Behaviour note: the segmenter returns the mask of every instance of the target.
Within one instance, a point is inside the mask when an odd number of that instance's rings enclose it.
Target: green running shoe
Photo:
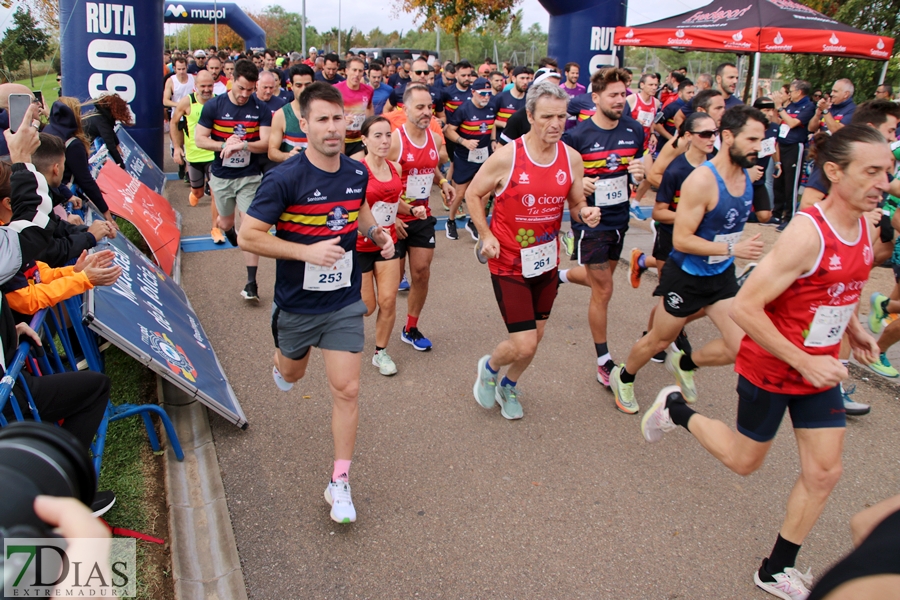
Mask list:
[[[478,374],[473,389],[473,395],[480,406],[486,409],[492,408],[495,404],[495,399],[498,375],[491,373],[486,367],[491,355],[485,355],[478,361],[477,372]]]
[[[508,420],[522,419],[524,413],[521,405],[518,400],[516,386],[500,385],[496,389],[495,399],[501,408],[501,415]]]
[[[883,327],[882,320],[887,316],[883,308],[884,301],[888,299],[887,296],[877,292],[874,292],[870,297],[870,310],[868,319],[870,330],[876,335],[880,333]],[[895,377],[898,375],[893,375],[890,377]]]
[[[573,231],[569,231],[564,233],[560,231],[560,238],[564,248],[568,256],[571,257],[575,252],[575,240]]]
[[[693,371],[685,370],[681,368],[680,363],[681,357],[685,355],[683,350],[668,352],[665,363],[667,370],[674,375],[684,398],[687,403],[694,403],[697,399],[697,393],[694,380],[694,375]]]
[[[634,396],[633,383],[623,383],[621,380],[621,374],[624,369],[624,364],[615,367],[610,374],[609,385],[614,394],[617,408],[621,411],[627,414],[635,414],[640,410]]]
[[[885,353],[881,353],[878,362],[868,365],[870,369],[885,377],[892,378],[897,378],[900,374],[897,369],[892,366],[888,360]]]

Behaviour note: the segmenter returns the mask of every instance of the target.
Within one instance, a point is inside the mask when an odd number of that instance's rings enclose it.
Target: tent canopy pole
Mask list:
[[[752,81],[751,100],[751,105],[757,99],[760,64],[761,55],[758,51],[754,56],[754,65]]]
[[[879,85],[883,85],[886,78],[886,77],[889,61],[884,61],[883,67],[881,73],[879,81]]]

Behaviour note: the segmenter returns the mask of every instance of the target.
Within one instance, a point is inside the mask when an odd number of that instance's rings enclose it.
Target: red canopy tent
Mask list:
[[[821,54],[832,56],[885,61],[885,68],[893,52],[894,40],[890,37],[874,35],[843,24],[797,2],[790,0],[721,0],[696,10],[662,20],[637,26],[616,28],[615,44],[619,46],[658,47],[743,54],[778,53]],[[757,55],[755,62],[752,91],[755,98],[758,79],[759,59]]]

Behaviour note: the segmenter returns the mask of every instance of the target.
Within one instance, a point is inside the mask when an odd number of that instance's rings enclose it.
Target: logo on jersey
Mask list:
[[[831,271],[837,270],[841,270],[842,268],[840,256],[836,254],[834,254],[830,257],[829,262],[828,269]]]
[[[233,129],[233,133],[239,137],[243,138],[246,133],[246,129],[245,129],[244,125],[240,124],[236,124]]]
[[[846,286],[842,281],[831,286],[826,292],[833,298],[837,298],[846,291]]]
[[[433,148],[429,150],[429,158],[432,160],[437,160],[438,157],[436,152]]]
[[[598,143],[594,143],[591,148],[591,150],[601,150],[604,148]]]
[[[732,229],[736,224],[739,214],[738,210],[732,207],[726,214],[724,227],[727,229]]]
[[[563,185],[566,183],[567,179],[567,175],[565,171],[561,169],[556,173],[556,181],[558,185]]]
[[[232,118],[231,117],[230,113],[227,113],[227,111],[223,117],[223,118],[228,119]]]
[[[528,174],[524,172],[522,172],[521,174],[520,172],[518,183],[521,184],[528,184],[530,183]]]
[[[319,190],[317,188],[314,192],[314,196],[319,197],[317,196],[321,196],[321,194]]]
[[[355,170],[356,174],[361,175],[363,175],[363,172],[360,170]]]
[[[407,161],[412,161],[414,160],[414,156],[412,153],[408,153],[407,157]]]
[[[678,294],[674,292],[667,293],[666,303],[672,308],[677,310],[683,302],[683,298]]]
[[[522,196],[522,201],[523,205],[530,208],[534,206],[536,202],[534,195],[530,194],[526,194]]]
[[[863,259],[866,265],[871,265],[873,258],[873,253],[871,248],[868,244],[863,247]]]
[[[617,154],[611,153],[607,158],[606,164],[606,168],[611,171],[617,170],[621,166],[620,158]]]
[[[338,231],[346,227],[349,221],[349,212],[341,206],[338,206],[329,211],[326,221],[326,226],[333,231]]]

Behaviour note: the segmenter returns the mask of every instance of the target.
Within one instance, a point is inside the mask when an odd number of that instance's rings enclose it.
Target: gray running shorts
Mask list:
[[[306,356],[310,347],[317,347],[322,349],[358,353],[364,350],[364,316],[367,311],[365,303],[361,300],[336,311],[322,314],[300,314],[283,311],[273,304],[271,324],[275,345],[287,359],[299,360]]]

